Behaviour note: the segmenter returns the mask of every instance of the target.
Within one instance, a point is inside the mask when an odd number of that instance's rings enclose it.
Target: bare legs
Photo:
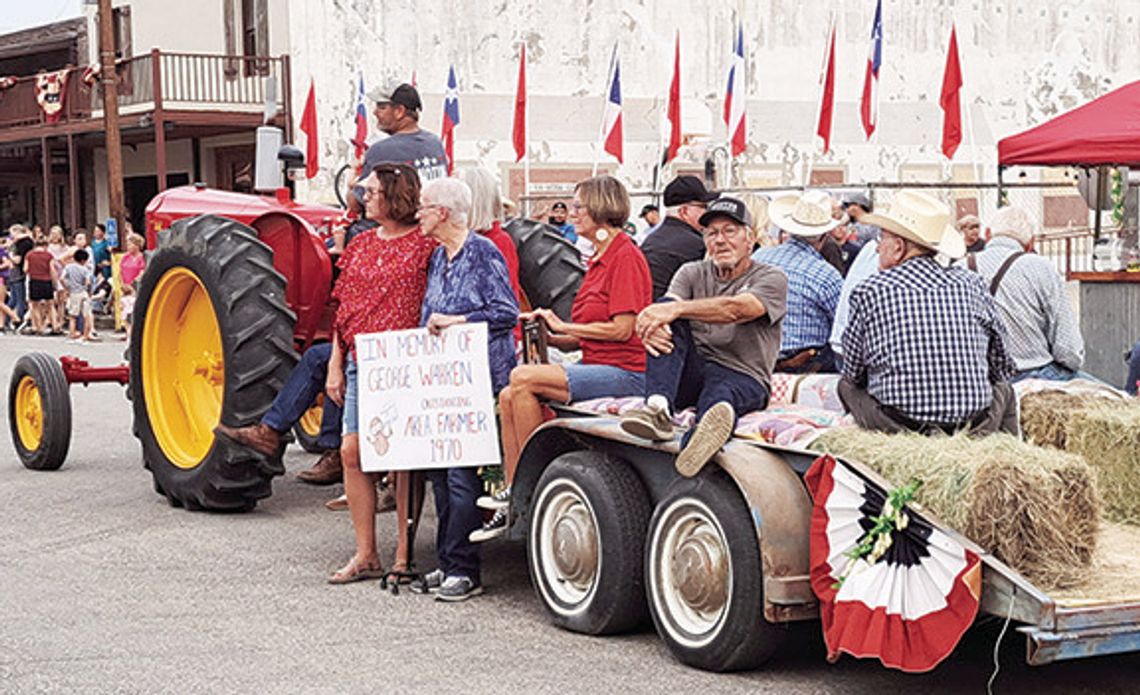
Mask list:
[[[524,445],[527,439],[543,422],[542,404],[540,398],[565,403],[570,399],[569,387],[565,371],[558,365],[520,365],[511,371],[509,385],[500,392],[499,399],[502,430],[501,436],[504,453],[504,473],[507,484],[511,483]]]
[[[363,472],[360,467],[359,444],[359,435],[354,433],[343,435],[341,446],[341,455],[344,471],[344,480],[351,518],[355,534],[356,552],[352,561],[357,565],[370,568],[379,568],[381,564],[376,550],[375,527],[376,493],[375,482],[377,474]]]

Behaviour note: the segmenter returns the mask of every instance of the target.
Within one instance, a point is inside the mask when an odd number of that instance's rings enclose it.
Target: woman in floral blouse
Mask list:
[[[339,303],[334,322],[334,336],[326,386],[327,395],[343,407],[344,418],[341,451],[346,492],[355,533],[356,551],[348,563],[328,579],[337,584],[384,576],[375,541],[376,479],[379,474],[361,472],[360,463],[357,399],[357,374],[353,338],[362,334],[417,327],[427,282],[427,264],[436,243],[420,234],[416,217],[420,191],[418,175],[412,167],[401,164],[380,164],[373,170],[364,183],[364,201],[368,217],[380,223],[378,227],[363,233],[347,247],[338,265],[342,269],[332,295]],[[403,485],[411,484],[406,473],[396,475],[397,501],[401,506],[406,495],[398,494]],[[408,514],[398,509],[400,524],[404,524]],[[397,562],[407,554],[398,544]],[[400,533],[401,544],[407,534]]]

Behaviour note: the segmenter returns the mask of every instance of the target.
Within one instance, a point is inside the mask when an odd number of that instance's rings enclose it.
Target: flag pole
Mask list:
[[[726,126],[726,138],[725,145],[728,156],[728,188],[732,188],[733,184],[733,177],[735,158],[733,151],[732,140],[733,136],[731,118],[730,112]],[[735,67],[734,64],[736,52],[735,48],[737,36],[737,26],[733,26],[734,30],[732,34],[730,57],[730,72]],[[735,100],[738,96],[734,94],[733,97]],[[736,86],[729,84],[728,88]]]
[[[614,67],[616,60],[617,49],[618,45],[616,41],[615,42],[611,56],[605,89],[603,96],[603,107],[599,126],[599,130],[594,157],[591,176],[596,177],[601,156],[604,144],[606,120],[607,120],[607,110],[609,99],[609,90],[612,89],[612,81],[614,77]]]
[[[527,92],[523,110],[524,139],[524,190],[523,197],[526,202],[524,209],[524,216],[529,217],[531,210],[531,202],[529,196],[530,183],[529,126],[529,81],[528,79]],[[521,45],[520,60],[523,64],[522,68],[525,72],[526,50],[526,46],[525,41],[517,42]]]
[[[964,107],[965,115],[970,143],[971,156],[974,162],[975,183],[980,186],[982,182],[984,174],[981,163],[978,157],[974,127],[969,100],[967,99]],[[978,212],[981,213],[981,189],[979,188],[975,190],[978,195]],[[965,81],[963,78],[960,93],[965,93]],[[959,46],[959,62],[961,65],[961,55],[962,51]]]
[[[833,10],[830,20],[828,33],[825,44],[824,57],[820,71],[820,89],[815,116],[812,123],[813,130],[810,141],[811,145],[803,188],[805,189],[809,187],[816,154],[816,144],[817,130],[822,110],[823,93],[826,88],[826,72],[830,58],[832,39],[835,31],[836,17]]]

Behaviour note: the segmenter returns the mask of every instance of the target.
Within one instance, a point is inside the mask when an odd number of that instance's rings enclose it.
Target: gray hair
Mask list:
[[[1035,224],[1025,209],[1015,205],[1000,208],[991,218],[988,225],[992,236],[1004,236],[1014,239],[1024,246],[1032,243],[1035,233]]]
[[[461,227],[468,228],[468,218],[472,209],[472,190],[464,181],[452,177],[448,178],[434,179],[425,183],[421,191],[421,197],[427,196],[436,204],[449,210],[453,221]]]
[[[495,221],[501,221],[503,205],[497,180],[491,172],[482,167],[469,167],[460,171],[458,178],[467,184],[471,191],[472,201],[469,222],[471,228],[478,231],[489,230]]]

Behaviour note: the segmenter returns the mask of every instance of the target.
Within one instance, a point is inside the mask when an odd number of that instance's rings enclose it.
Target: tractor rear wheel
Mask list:
[[[25,467],[36,470],[57,470],[63,463],[68,453],[71,436],[72,411],[69,394],[69,387],[59,360],[45,353],[29,353],[20,357],[14,366],[10,382],[8,404],[10,431],[19,458]]]
[[[548,308],[565,321],[570,321],[571,308],[585,272],[578,250],[552,226],[533,220],[513,219],[503,227],[510,235],[515,244],[520,264],[519,275],[520,283],[530,305],[535,308]]]
[[[175,222],[148,263],[137,297],[130,349],[132,402],[134,413],[134,431],[142,445],[145,464],[153,474],[156,488],[174,505],[193,510],[246,511],[271,494],[271,479],[285,471],[279,458],[262,456],[212,432],[219,421],[236,428],[257,423],[284,383],[297,359],[291,336],[295,317],[285,303],[285,280],[273,267],[271,249],[259,241],[251,229],[225,217],[204,215]]]
[[[311,453],[322,453],[326,450],[317,443],[320,434],[323,414],[324,394],[319,394],[313,403],[293,428],[293,433],[297,442],[304,451]]]

